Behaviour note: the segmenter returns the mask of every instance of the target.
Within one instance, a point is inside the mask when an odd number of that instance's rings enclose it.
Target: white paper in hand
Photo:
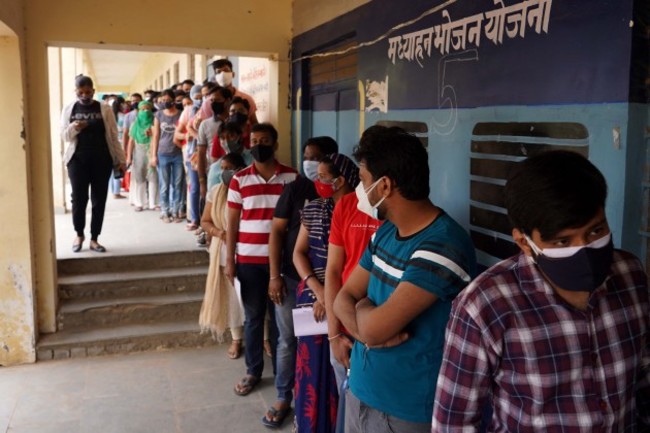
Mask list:
[[[306,307],[302,308],[292,309],[295,337],[327,334],[328,331],[326,319],[321,322],[317,322],[314,318],[313,307]]]

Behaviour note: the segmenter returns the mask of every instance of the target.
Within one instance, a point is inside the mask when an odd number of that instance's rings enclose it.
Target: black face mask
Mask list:
[[[183,110],[183,106],[182,102],[176,102],[175,105],[177,109],[181,111]]]
[[[550,257],[544,254],[544,251],[535,251],[538,247],[532,248],[537,265],[543,272],[556,286],[569,291],[582,291],[593,292],[603,283],[608,276],[613,259],[613,243],[610,236],[606,239],[598,240],[591,244],[580,249],[573,254],[565,257]],[[599,245],[605,242],[605,245]]]
[[[238,113],[234,113],[229,117],[228,122],[234,122],[232,123],[242,124],[246,123],[248,119],[248,115],[242,113],[236,112]]]
[[[273,146],[261,145],[256,145],[251,148],[251,153],[255,161],[263,163],[271,159],[274,155],[274,151]]]
[[[170,109],[175,106],[173,105],[176,103],[170,101],[164,102],[163,105],[164,109]]]
[[[227,140],[226,142],[226,146],[230,154],[231,153],[241,153],[243,149],[243,145],[240,140]]]
[[[216,102],[216,101],[211,103],[211,107],[215,118],[221,114],[224,110],[225,106],[225,102]]]
[[[131,105],[131,109],[133,110],[137,110],[138,108],[139,103],[137,102],[133,102]]]
[[[235,170],[223,170],[221,174],[222,182],[224,185],[229,186],[232,179],[235,173]]]

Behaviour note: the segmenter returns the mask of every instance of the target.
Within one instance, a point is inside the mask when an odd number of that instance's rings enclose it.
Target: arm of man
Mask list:
[[[153,168],[157,166],[157,154],[160,132],[160,124],[158,118],[154,117],[152,132],[152,136],[150,150],[150,164]]]
[[[239,231],[239,227],[241,215],[241,211],[242,210],[228,207],[227,220],[226,242],[227,252],[225,274],[232,284],[234,284],[234,279],[236,275],[235,254]]]
[[[281,275],[282,254],[284,241],[288,224],[288,219],[273,216],[272,225],[269,240],[269,261],[270,277],[268,289],[268,293],[272,301],[278,305],[281,305],[287,293],[286,284]]]
[[[129,133],[130,125],[125,125],[125,128],[124,126],[122,137],[121,137],[124,149],[127,150],[128,148],[130,135]]]
[[[639,415],[639,422],[650,432],[650,331],[648,331],[646,335],[646,345],[641,360],[641,365],[639,369],[640,373],[639,381],[637,385],[636,398],[637,408]]]
[[[485,332],[467,312],[462,302],[455,302],[447,326],[445,337],[445,346],[437,382],[433,408],[432,431],[439,432],[478,432],[482,417],[489,403],[489,389],[492,375],[490,365],[498,365],[496,355],[487,349]]]
[[[437,300],[437,296],[409,282],[401,282],[389,298],[381,306],[375,306],[369,298],[362,299],[356,305],[356,322],[360,339],[370,346],[382,345],[402,332],[405,327]]]
[[[352,345],[351,341],[347,338],[341,335],[341,322],[334,312],[334,301],[341,288],[342,282],[342,277],[345,260],[345,251],[343,247],[329,243],[328,250],[328,254],[325,277],[324,292],[329,338],[331,338],[330,343],[330,347],[336,360],[347,368],[349,368],[350,352]]]
[[[340,320],[353,337],[361,341],[363,341],[359,335],[355,305],[367,296],[367,290],[370,277],[370,273],[360,265],[358,265],[352,272],[350,276],[339,292],[334,301],[333,307],[334,313]]]
[[[206,128],[208,123],[202,122],[199,127],[196,150],[197,158],[197,170],[199,181],[201,198],[205,198],[207,191],[207,159],[206,154],[208,141]]]

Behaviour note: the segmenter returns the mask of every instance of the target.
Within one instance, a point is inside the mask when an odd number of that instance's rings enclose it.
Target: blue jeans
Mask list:
[[[278,335],[273,304],[270,300],[268,295],[269,273],[269,265],[247,264],[238,264],[236,272],[241,285],[241,293],[245,316],[244,327],[244,337],[246,342],[244,347],[245,359],[247,374],[258,378],[262,376],[264,366],[263,349],[265,314],[269,311],[269,337],[273,358],[273,373],[276,374],[277,346]]]
[[[191,169],[191,163],[187,162],[186,166],[189,177],[189,201],[190,221],[195,224],[199,225],[201,217],[202,211],[200,204],[200,189],[198,171]]]
[[[282,305],[275,305],[275,318],[279,332],[277,350],[276,360],[277,373],[275,379],[278,400],[284,401],[290,404],[293,398],[293,391],[295,380],[297,340],[294,333],[292,310],[296,307],[296,297],[297,287],[299,282],[285,276],[284,279],[287,290],[287,295]]]
[[[161,214],[168,216],[178,216],[181,203],[181,194],[182,182],[184,174],[182,154],[172,155],[164,155],[158,154],[158,161],[159,191],[160,198]]]

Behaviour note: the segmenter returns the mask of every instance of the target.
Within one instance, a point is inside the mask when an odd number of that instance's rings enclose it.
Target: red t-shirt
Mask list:
[[[331,222],[331,227],[329,239],[329,243],[343,248],[345,255],[344,266],[342,276],[342,283],[346,282],[349,276],[358,263],[369,242],[370,238],[377,230],[381,224],[381,222],[372,218],[357,209],[358,200],[356,194],[353,192],[344,196],[335,206]]]

